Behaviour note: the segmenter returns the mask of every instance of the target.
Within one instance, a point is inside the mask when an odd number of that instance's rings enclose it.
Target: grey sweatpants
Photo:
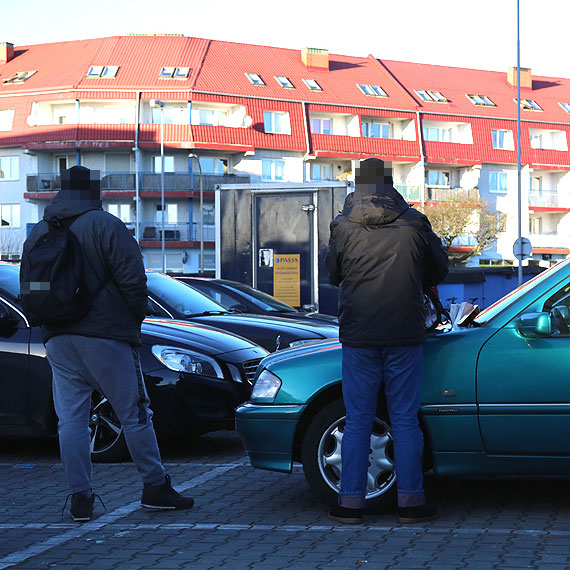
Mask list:
[[[164,481],[164,471],[152,422],[152,413],[149,407],[149,401],[142,375],[138,351],[126,343],[114,340],[73,335],[60,335],[51,338],[46,344],[46,354],[52,369],[53,399],[57,416],[61,457],[72,493],[87,491],[91,488],[91,473],[89,417],[92,391],[96,390],[108,399],[122,425],[129,452],[144,482],[154,484]]]

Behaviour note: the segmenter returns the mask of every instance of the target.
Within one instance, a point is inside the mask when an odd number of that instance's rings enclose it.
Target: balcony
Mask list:
[[[555,232],[543,232],[541,233],[530,233],[529,238],[531,242],[533,249],[540,248],[547,248],[564,249],[570,247],[570,241],[567,236],[562,236]]]
[[[199,173],[195,172],[172,173],[167,171],[164,175],[164,189],[169,192],[174,191],[186,192],[191,191],[200,191],[200,178]],[[101,172],[101,188],[103,192],[135,192],[135,173],[117,172]],[[26,191],[30,193],[47,192],[58,192],[61,188],[60,173],[42,173],[34,175],[27,175]],[[203,174],[203,191],[213,192],[216,184],[228,184],[247,183],[251,180],[249,176],[240,176],[232,174],[225,175]],[[161,173],[139,172],[139,191],[161,191]]]
[[[412,186],[400,184],[394,184],[394,186],[399,193],[403,196],[406,201],[411,202],[421,202],[422,198],[423,186]]]
[[[559,207],[558,198],[558,194],[557,190],[531,190],[529,193],[529,206],[548,207]]]
[[[200,242],[200,224],[195,222],[193,223],[171,223],[165,222],[164,227],[164,236],[165,242],[170,242],[170,246],[174,245],[180,246],[182,242]],[[160,221],[139,221],[139,242],[161,242],[162,238],[162,226]],[[215,241],[215,226],[211,224],[204,224],[203,238],[204,242],[211,242]],[[136,222],[125,222],[125,224],[132,234],[135,235]],[[176,244],[171,243],[176,241]]]
[[[425,200],[432,202],[446,202],[458,200],[459,201],[464,201],[479,202],[479,193],[477,189],[454,188],[433,186],[426,186],[425,193]]]

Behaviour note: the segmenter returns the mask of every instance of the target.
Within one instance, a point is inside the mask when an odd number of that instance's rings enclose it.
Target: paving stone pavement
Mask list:
[[[326,519],[326,507],[311,494],[300,467],[289,475],[251,469],[236,433],[211,434],[193,442],[169,442],[163,445],[163,456],[175,487],[196,498],[196,506],[190,511],[150,512],[139,508],[140,484],[133,464],[95,464],[93,484],[107,506],[96,505],[94,520],[84,524],[72,523],[68,509],[61,513],[67,492],[55,442],[0,442],[0,568],[34,569],[177,570],[321,569],[484,570],[507,569],[570,570],[570,491],[567,479],[531,480],[482,480],[425,478],[430,497],[441,506],[441,518],[424,525],[399,525],[394,513],[367,516],[364,525],[340,525]]]

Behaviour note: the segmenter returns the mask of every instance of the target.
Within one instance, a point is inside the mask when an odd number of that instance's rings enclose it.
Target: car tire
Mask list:
[[[329,404],[320,411],[309,424],[302,443],[301,458],[305,475],[311,489],[330,506],[336,506],[340,489],[341,457],[340,453],[342,436],[346,415],[343,399],[338,399]],[[392,432],[385,406],[380,406],[374,425],[371,443],[370,463],[366,499],[366,510],[373,512],[384,511],[394,505],[396,494],[396,479],[393,455]]]
[[[91,431],[90,438],[91,461],[104,463],[109,462],[118,462],[127,459],[129,456],[122,425],[118,419],[109,401],[105,397],[94,391],[92,398],[89,425]]]

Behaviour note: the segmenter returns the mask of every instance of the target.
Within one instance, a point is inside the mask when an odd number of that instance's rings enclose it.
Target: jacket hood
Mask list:
[[[375,186],[374,193],[366,194],[353,192],[346,197],[342,214],[349,220],[364,226],[379,225],[385,225],[393,222],[404,212],[410,207],[399,192],[391,186],[385,184]]]
[[[90,210],[97,209],[102,210],[100,183],[98,179],[98,175],[86,168],[81,166],[75,166],[67,170],[62,171],[61,176],[61,189],[51,202],[45,209],[43,219],[47,221],[60,220],[76,216]]]

